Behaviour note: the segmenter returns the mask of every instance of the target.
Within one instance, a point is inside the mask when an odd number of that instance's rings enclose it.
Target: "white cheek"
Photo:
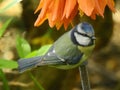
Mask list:
[[[76,40],[79,44],[84,45],[88,45],[90,42],[90,38],[80,35],[76,33],[74,33]]]

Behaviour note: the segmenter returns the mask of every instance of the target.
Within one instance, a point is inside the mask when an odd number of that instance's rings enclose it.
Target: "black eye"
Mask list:
[[[87,34],[81,33],[83,36],[89,36]]]
[[[83,36],[87,36],[88,38],[88,35],[84,33],[82,33],[76,32],[79,34]]]
[[[91,38],[90,36],[85,33],[81,33],[77,32],[78,34],[83,36]]]

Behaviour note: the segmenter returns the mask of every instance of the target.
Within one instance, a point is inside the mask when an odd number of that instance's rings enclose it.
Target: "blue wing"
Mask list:
[[[41,62],[42,58],[41,60],[42,56],[36,56],[38,57],[28,58],[23,59],[23,58],[18,60],[18,68],[19,72],[23,72],[27,70],[37,66],[37,64]]]
[[[73,64],[77,64],[81,59],[83,55],[83,53],[81,53],[76,47],[76,50],[73,50],[76,52],[70,51],[75,54],[71,54],[71,52],[69,56],[69,52],[65,52],[68,53],[63,57],[62,57],[58,55],[57,54],[53,45],[43,57],[42,59],[43,59],[41,63],[38,64],[40,65],[44,65],[42,64],[46,65],[44,64],[51,65],[49,64],[54,65],[60,64],[58,65],[62,64],[60,65],[64,64],[68,64],[72,65]]]
[[[82,53],[78,50],[77,49],[73,51],[70,52],[72,53],[68,53],[66,50],[66,55],[63,56],[65,57],[62,57],[56,54],[56,52],[54,46],[52,46],[44,56],[40,56],[31,58],[23,59],[18,60],[18,68],[20,72],[23,72],[27,70],[28,69],[30,69],[34,67],[46,65],[67,65],[65,64],[69,65],[68,64],[70,65],[77,64],[81,59],[83,55],[83,53]]]

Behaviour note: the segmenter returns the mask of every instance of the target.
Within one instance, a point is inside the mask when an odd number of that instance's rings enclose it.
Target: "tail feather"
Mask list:
[[[43,56],[39,56],[37,57],[29,58],[23,59],[19,59],[18,62],[18,69],[20,73],[21,73],[29,69],[31,69],[37,66],[51,65],[58,65],[62,64],[62,65],[66,64],[66,63],[58,59],[53,59],[51,60],[47,59],[49,60],[45,59],[43,61]]]
[[[21,73],[29,69],[33,68],[37,66],[37,64],[41,62],[41,58],[43,57],[39,56],[37,57],[30,58],[24,59],[19,59],[18,62],[18,69],[20,73],[21,71]]]

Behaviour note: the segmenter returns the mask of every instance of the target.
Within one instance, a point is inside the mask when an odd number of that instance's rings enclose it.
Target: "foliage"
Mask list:
[[[40,48],[40,49],[33,51],[27,55],[26,54],[25,58],[29,58],[35,56],[40,56],[45,54],[50,47],[52,45],[45,45]]]
[[[11,60],[0,59],[0,69],[5,68],[9,68],[14,69],[12,68],[17,68],[17,63],[15,61]],[[4,33],[6,29],[12,20],[12,18],[11,18],[7,20],[0,29],[0,36],[1,38]]]
[[[23,38],[19,36],[16,38],[16,46],[17,52],[19,56],[19,57],[24,58],[31,57],[35,56],[42,55],[48,50],[51,45],[46,45],[37,50],[31,52],[31,47],[27,41]],[[2,69],[17,69],[18,66],[17,61],[13,60],[8,60],[1,58],[0,59],[0,77],[3,82],[3,89],[6,90],[10,90],[8,83],[8,81],[5,75],[5,74]],[[8,19],[5,23],[4,23],[0,29],[0,38],[2,38],[2,37],[5,32],[5,31],[11,22],[13,18]],[[1,9],[0,8],[0,13],[2,13],[14,5],[21,1],[22,0],[12,0],[11,3],[10,3],[6,6]],[[43,88],[32,74],[32,73],[29,72],[29,75],[35,84],[37,88],[38,87],[39,90],[44,90],[44,88]]]
[[[4,90],[9,90],[8,82],[3,71],[1,68],[6,68],[7,67],[7,68],[13,68],[14,66],[13,64],[15,64],[15,62],[7,61],[7,60],[0,59],[0,76],[3,82],[3,88]],[[11,21],[12,19],[10,19],[0,28],[0,38],[3,34]],[[16,65],[15,65],[16,66]]]
[[[16,41],[16,45],[17,51],[19,55],[21,58],[32,57],[38,55],[42,55],[48,50],[51,45],[47,45],[42,47],[39,49],[35,51],[31,52],[31,48],[29,44],[24,38],[20,37],[18,37]],[[29,75],[35,84],[38,88],[40,90],[44,90],[44,89],[39,83],[36,79],[32,74],[33,73],[29,72]]]
[[[6,68],[13,69],[17,68],[17,66],[18,66],[16,61],[3,59],[0,59],[0,69],[2,69]]]
[[[10,90],[8,84],[8,82],[5,76],[3,71],[2,70],[1,68],[0,70],[0,78],[2,79],[3,83],[3,90]]]
[[[29,75],[35,84],[38,88],[40,90],[44,90],[44,89],[41,85],[40,83],[39,85],[39,83],[36,79],[32,74],[32,73],[29,72]]]
[[[23,58],[24,57],[31,52],[31,48],[27,41],[24,39],[18,36],[16,40],[16,45],[17,51],[20,57]]]
[[[47,45],[43,46],[39,49],[32,52],[31,53],[31,48],[28,42],[23,38],[19,36],[18,36],[16,40],[16,46],[18,54],[21,58],[33,57],[34,56],[42,55],[48,50],[51,45]],[[2,79],[4,84],[3,88],[4,86],[4,90],[9,90],[9,88],[7,80],[5,77],[4,72],[1,70],[5,68],[13,69],[17,69],[18,65],[16,61],[14,60],[12,60],[0,59],[0,76]],[[9,19],[2,27],[0,30],[2,30],[0,32],[0,36],[2,36],[10,22],[11,22],[12,19]],[[34,82],[37,87],[41,90],[44,90],[42,86],[40,85],[32,74],[31,72],[30,74],[29,74],[31,78]]]
[[[7,20],[0,29],[0,37],[3,35],[6,29],[12,20],[12,18],[11,18]]]

